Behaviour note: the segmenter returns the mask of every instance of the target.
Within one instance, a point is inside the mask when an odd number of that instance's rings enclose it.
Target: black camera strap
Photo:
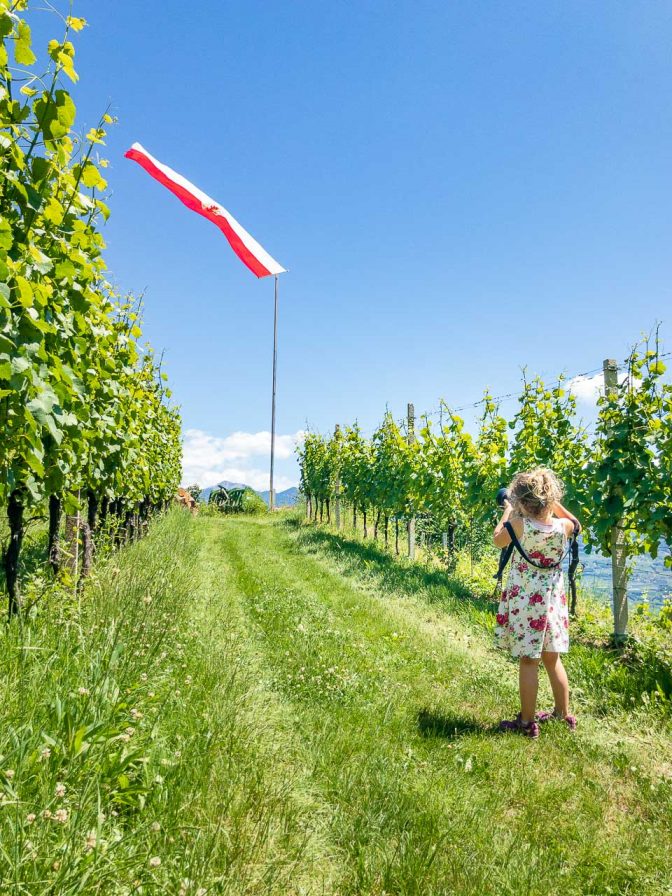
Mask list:
[[[510,537],[510,544],[500,550],[500,558],[497,572],[494,577],[496,581],[495,592],[501,589],[504,571],[515,548],[525,561],[535,568],[548,570],[559,568],[567,556],[571,555],[568,573],[569,582],[571,591],[571,601],[570,610],[574,614],[576,603],[576,573],[579,563],[579,550],[578,541],[579,527],[578,522],[574,522],[574,530],[567,548],[558,561],[550,564],[541,564],[530,558],[520,542],[510,522],[506,521],[503,525]]]

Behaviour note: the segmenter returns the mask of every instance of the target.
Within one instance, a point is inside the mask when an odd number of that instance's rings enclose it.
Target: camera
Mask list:
[[[509,490],[505,487],[501,487],[498,491],[496,495],[496,502],[498,506],[503,507],[505,502],[506,501],[510,501]]]

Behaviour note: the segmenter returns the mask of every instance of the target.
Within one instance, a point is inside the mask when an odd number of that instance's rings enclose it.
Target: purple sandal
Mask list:
[[[575,716],[571,715],[562,716],[558,715],[553,711],[546,712],[541,712],[536,714],[536,719],[539,724],[543,724],[552,721],[564,721],[571,732],[575,732],[577,725],[577,720]]]
[[[514,720],[505,720],[500,723],[499,727],[500,731],[520,733],[524,736],[535,739],[539,737],[540,729],[536,721],[525,723],[522,720],[520,712]]]

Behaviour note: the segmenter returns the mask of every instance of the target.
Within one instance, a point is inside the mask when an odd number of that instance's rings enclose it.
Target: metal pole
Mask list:
[[[275,275],[274,302],[274,331],[273,354],[272,395],[272,412],[271,435],[269,509],[273,512],[275,505],[274,482],[275,429],[276,425],[276,386],[277,364],[277,332],[278,310],[278,275]]]

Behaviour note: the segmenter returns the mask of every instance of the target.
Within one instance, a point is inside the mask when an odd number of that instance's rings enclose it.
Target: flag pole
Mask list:
[[[275,444],[276,414],[276,385],[277,363],[277,332],[278,310],[278,275],[276,274],[274,278],[275,283],[274,290],[274,324],[273,347],[272,399],[271,443],[270,468],[270,480],[269,503],[269,508],[272,512],[275,506],[274,483],[274,466]]]

